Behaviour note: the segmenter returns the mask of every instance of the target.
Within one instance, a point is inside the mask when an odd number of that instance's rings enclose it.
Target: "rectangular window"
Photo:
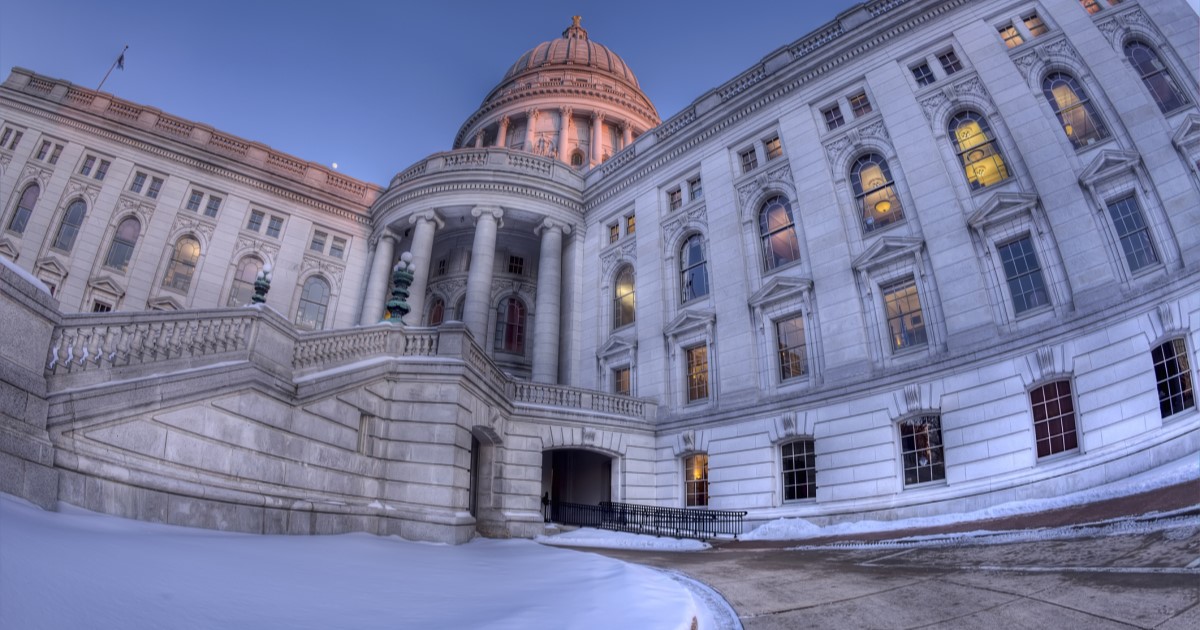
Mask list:
[[[103,181],[106,176],[108,170],[111,165],[109,161],[105,160],[101,160],[95,174],[94,178],[99,181]]]
[[[5,127],[0,135],[0,147],[5,146],[8,142],[13,132],[13,128]]]
[[[781,445],[781,465],[783,488],[783,496],[785,501],[812,499],[816,497],[815,466],[815,452],[813,440],[801,440]]]
[[[1110,203],[1108,208],[1131,272],[1135,272],[1158,263],[1158,259],[1153,247],[1148,230],[1135,196],[1131,195]]]
[[[36,159],[40,161],[44,161],[48,154],[52,143],[49,141],[43,141],[36,155]]]
[[[853,113],[856,118],[866,115],[872,111],[872,107],[865,93],[859,93],[850,97],[849,102]]]
[[[1007,47],[1011,49],[1022,44],[1023,42],[1023,38],[1017,30],[1011,23],[997,28],[1000,34]]]
[[[93,302],[91,313],[105,313],[113,311],[112,305],[101,301],[97,300]]]
[[[130,186],[130,191],[136,193],[141,193],[145,184],[147,176],[144,172],[136,172],[133,180]]]
[[[620,229],[619,224],[613,223],[608,226],[609,238],[609,244],[614,243],[618,241],[620,236]]]
[[[260,231],[265,218],[265,213],[256,210],[252,210],[247,224],[246,229],[250,231],[256,232]]]
[[[682,197],[682,191],[677,188],[668,192],[668,202],[670,210],[675,210],[681,207],[683,202]]]
[[[1033,389],[1030,394],[1036,440],[1037,454],[1039,458],[1076,449],[1078,445],[1073,401],[1070,380],[1061,380]]]
[[[310,250],[322,253],[324,252],[325,247],[328,236],[326,233],[319,231],[315,231],[310,242]]]
[[[446,274],[447,268],[447,260],[443,258],[437,261],[436,275],[441,276]]]
[[[781,140],[777,137],[775,137],[764,142],[764,149],[767,161],[773,160],[782,156]]]
[[[625,231],[626,235],[633,234],[636,232],[636,217],[633,213],[625,217]]]
[[[1048,32],[1048,28],[1038,14],[1032,13],[1029,15],[1022,18],[1025,25],[1029,31],[1031,36],[1036,38]]]
[[[780,380],[784,381],[803,376],[807,373],[806,341],[802,315],[776,322],[776,327],[780,373]]]
[[[960,61],[955,52],[951,50],[937,56],[938,60],[946,74],[947,75],[951,75],[961,70],[963,66]]]
[[[89,176],[91,174],[96,162],[96,158],[92,156],[87,156],[84,161],[82,166],[80,170],[80,174],[85,176]]]
[[[756,169],[758,165],[757,156],[754,149],[752,148],[743,151],[739,153],[740,162],[743,173],[747,173]]]
[[[160,178],[156,177],[152,177],[149,187],[147,190],[146,195],[148,198],[155,199],[159,196],[164,181]]]
[[[698,177],[688,181],[689,195],[690,200],[694,201],[703,197],[703,188],[701,179]]]
[[[685,506],[690,507],[703,507],[708,505],[708,456],[704,452],[684,457],[685,495]]]
[[[828,129],[832,131],[844,125],[845,122],[839,107],[837,104],[821,111]]]
[[[56,144],[48,160],[49,164],[57,164],[60,156],[64,146],[60,144]]]
[[[336,258],[343,258],[345,253],[347,242],[345,239],[338,237],[333,237],[330,247],[329,255]]]
[[[940,417],[935,415],[927,415],[899,422],[904,474],[904,482],[906,486],[941,480],[945,479],[942,438],[940,428]]]
[[[510,255],[508,261],[508,273],[518,275],[524,275],[524,261],[523,257]]]
[[[620,395],[631,396],[631,370],[628,366],[612,370],[613,386],[613,393]]]
[[[1102,9],[1101,5],[1099,4],[1099,0],[1079,0],[1084,9],[1090,14],[1094,14],[1098,12]]]
[[[922,63],[911,68],[910,69],[916,81],[919,86],[926,86],[934,83],[936,79],[927,63]]]
[[[192,211],[199,211],[200,205],[203,199],[203,193],[196,191],[191,191],[188,201],[186,205],[186,209]]]
[[[707,349],[706,344],[685,349],[687,368],[687,402],[694,402],[708,399],[708,372]]]
[[[1049,298],[1037,258],[1030,237],[1026,236],[998,247],[1015,312],[1018,315],[1032,309],[1049,304]]]
[[[891,347],[894,352],[927,344],[927,336],[919,296],[915,282],[912,278],[880,288],[884,296]]]
[[[274,238],[278,238],[280,236],[283,224],[283,219],[276,216],[270,216],[266,232],[267,236]]]
[[[218,213],[222,199],[216,196],[210,195],[205,209],[204,214],[209,217],[216,217]]]
[[[19,143],[23,136],[23,131],[15,131],[11,142],[8,146],[8,150],[14,150]]]
[[[1195,406],[1191,369],[1186,347],[1185,340],[1181,338],[1168,341],[1153,349],[1152,355],[1160,404],[1160,412],[1163,419]]]

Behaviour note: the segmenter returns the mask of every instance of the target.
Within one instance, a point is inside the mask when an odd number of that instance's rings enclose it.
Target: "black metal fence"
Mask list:
[[[598,505],[591,505],[553,501],[549,505],[549,519],[556,523],[638,533],[685,538],[707,539],[723,535],[737,537],[742,532],[742,519],[748,512],[742,511],[674,508],[611,502],[603,502]]]

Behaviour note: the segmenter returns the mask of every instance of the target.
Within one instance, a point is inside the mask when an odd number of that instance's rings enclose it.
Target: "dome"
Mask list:
[[[625,62],[616,54],[603,45],[590,41],[586,30],[580,26],[580,16],[574,16],[572,25],[562,32],[562,37],[539,44],[519,57],[506,73],[501,82],[502,84],[526,72],[554,65],[580,66],[608,73],[636,87],[638,83],[636,78]]]

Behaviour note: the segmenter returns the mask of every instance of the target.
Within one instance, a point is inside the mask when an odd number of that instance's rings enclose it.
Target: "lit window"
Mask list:
[[[668,204],[670,210],[675,210],[681,207],[683,202],[682,197],[682,191],[677,188],[668,192]]]
[[[1079,0],[1084,9],[1090,14],[1095,14],[1102,10],[1102,0]],[[1121,0],[1107,0],[1107,4],[1110,6],[1115,6],[1120,4]]]
[[[1023,43],[1023,38],[1012,23],[998,28],[1000,34],[1008,48],[1013,48]]]
[[[911,278],[880,288],[884,298],[891,347],[894,352],[926,345],[928,341],[923,316],[922,309],[915,281]]]
[[[1159,262],[1151,241],[1148,229],[1135,196],[1131,194],[1107,205],[1131,273],[1153,265]]]
[[[948,132],[955,143],[955,149],[959,156],[967,179],[973,191],[1007,180],[1008,176],[1006,164],[996,144],[995,139],[985,118],[976,112],[966,111],[958,114],[951,119]]]
[[[951,75],[961,70],[963,66],[960,61],[955,52],[952,50],[936,56],[946,75]]]
[[[251,304],[254,293],[254,285],[260,272],[263,268],[263,264],[258,258],[251,256],[246,256],[239,262],[235,272],[226,306],[231,307],[237,307]]]
[[[81,167],[80,172],[81,175],[87,176],[91,175],[91,174],[96,162],[96,158],[93,156],[86,156],[86,157]]]
[[[708,369],[707,348],[706,344],[685,349],[687,374],[687,402],[694,402],[708,399]]]
[[[278,238],[280,236],[283,224],[283,219],[276,216],[271,216],[268,221],[268,226],[266,232],[267,236],[274,238]]]
[[[333,237],[330,247],[329,256],[340,259],[344,257],[347,241],[343,238],[337,237]]]
[[[66,252],[70,252],[84,220],[87,205],[81,200],[75,200],[68,207],[65,213],[53,244],[53,248]]]
[[[625,217],[625,231],[627,235],[636,233],[636,218],[634,214],[630,214]]]
[[[261,228],[265,217],[265,213],[256,210],[252,210],[247,224],[246,229],[257,233]]]
[[[856,118],[866,115],[872,111],[872,107],[865,93],[859,93],[848,98],[853,113]]]
[[[310,250],[320,253],[324,252],[325,247],[328,236],[326,233],[319,231],[315,231],[310,242]]]
[[[613,388],[613,393],[626,396],[631,395],[631,370],[628,366],[612,370]]]
[[[113,309],[112,305],[102,301],[96,299],[93,303],[91,312],[96,313],[104,313],[111,312]]]
[[[327,308],[331,292],[329,284],[322,278],[318,276],[312,276],[305,281],[298,305],[295,323],[297,327],[307,330],[320,330],[324,328]]]
[[[1165,66],[1161,61],[1155,51],[1147,45],[1138,41],[1133,41],[1126,45],[1124,50],[1128,59],[1141,76],[1143,82],[1162,112],[1167,113],[1185,105],[1188,101]]]
[[[510,297],[500,302],[497,312],[497,321],[495,349],[517,354],[524,354],[524,343],[526,319],[526,307],[520,300],[514,297]]]
[[[1033,389],[1030,393],[1030,397],[1036,438],[1037,454],[1039,458],[1076,449],[1078,445],[1076,424],[1070,380],[1061,380]]]
[[[780,140],[777,136],[764,142],[764,149],[767,161],[773,160],[782,156],[782,149]]]
[[[1046,77],[1043,83],[1044,96],[1054,110],[1066,134],[1076,149],[1081,148],[1108,137],[1107,129],[1096,113],[1086,94],[1071,75],[1063,73],[1052,73]]]
[[[680,257],[681,290],[682,302],[686,303],[691,300],[708,295],[709,291],[706,260],[703,238],[698,234],[694,234],[687,239],[681,249]]]
[[[1015,313],[1019,314],[1049,304],[1049,298],[1037,258],[1030,237],[1025,236],[999,247],[999,253],[1004,269]]]
[[[627,264],[616,274],[613,295],[613,330],[634,323],[636,314],[635,305],[635,294],[633,268]]]
[[[689,195],[690,200],[694,201],[703,197],[703,188],[701,179],[698,177],[688,181]]]
[[[827,126],[828,130],[834,130],[844,125],[845,122],[839,106],[835,104],[831,107],[821,110],[824,119]]]
[[[518,275],[524,275],[524,261],[523,257],[510,255],[508,261],[508,273]]]
[[[936,79],[927,63],[922,63],[916,66],[915,66],[910,69],[913,74],[914,78],[919,86],[926,86],[934,83]]]
[[[140,233],[140,222],[131,216],[122,220],[115,233],[107,255],[105,259],[105,266],[119,271],[124,272],[130,261]]]
[[[1157,385],[1161,417],[1165,418],[1195,406],[1191,368],[1184,339],[1175,339],[1166,342],[1153,349],[1152,354]]]
[[[785,197],[777,196],[766,201],[759,211],[760,237],[762,241],[765,271],[769,271],[800,259],[800,253],[790,203]]]
[[[851,181],[861,214],[864,234],[900,221],[904,219],[902,205],[897,195],[894,183],[886,160],[879,154],[872,153],[859,158],[854,164],[851,170]]]
[[[758,164],[757,157],[754,149],[752,148],[743,151],[739,153],[742,171],[744,173],[752,171],[757,168]]]
[[[141,193],[148,177],[144,172],[136,172],[134,178],[131,183],[129,190],[135,193]]]
[[[776,322],[776,329],[781,382],[804,376],[807,372],[806,339],[802,315]]]
[[[781,463],[783,490],[783,497],[785,501],[790,501],[816,498],[816,488],[815,450],[813,440],[806,439],[787,443],[781,445]]]
[[[1023,18],[1023,21],[1031,36],[1036,38],[1048,32],[1048,28],[1040,17],[1035,13],[1031,13],[1031,14]]]
[[[708,505],[708,454],[699,453],[684,457],[685,495],[685,506],[690,507],[703,507]]]
[[[433,299],[433,301],[430,307],[428,319],[428,325],[433,326],[441,325],[444,321],[445,317],[445,302],[442,298],[438,297]]]
[[[620,236],[620,231],[619,224],[613,223],[608,226],[609,238],[609,244],[614,243],[618,241]]]
[[[177,242],[173,250],[172,256],[166,273],[163,278],[162,287],[168,289],[187,294],[200,254],[200,243],[192,237],[182,237]]]
[[[105,178],[108,170],[111,165],[109,161],[105,160],[101,160],[95,172],[94,179],[101,181]]]
[[[945,479],[942,438],[940,427],[940,417],[935,415],[927,415],[899,422],[904,474],[904,482],[906,486]]]
[[[222,199],[218,197],[210,195],[205,208],[204,214],[209,217],[216,217],[218,213]]]
[[[199,211],[199,209],[203,199],[203,193],[198,191],[191,191],[188,201],[186,205],[186,209],[192,211]]]
[[[164,181],[160,178],[152,176],[149,188],[147,190],[146,195],[148,198],[155,199],[159,196]]]
[[[16,210],[11,218],[7,229],[21,235],[25,230],[27,225],[40,194],[40,188],[36,183],[31,183],[24,190],[18,202]]]

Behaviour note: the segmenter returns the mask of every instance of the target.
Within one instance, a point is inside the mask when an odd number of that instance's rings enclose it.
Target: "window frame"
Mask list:
[[[865,238],[907,221],[904,209],[905,204],[900,195],[898,186],[887,158],[882,151],[871,150],[857,156],[851,161],[848,176],[855,205],[858,211],[858,221],[861,231],[861,236]],[[873,163],[878,169],[882,178],[882,183],[868,189],[863,182],[863,172],[869,163]],[[888,218],[880,222],[875,219],[872,210]],[[881,212],[876,211],[883,202],[889,203],[887,209]],[[883,196],[872,201],[871,197]],[[868,209],[868,202],[875,204]]]
[[[911,414],[900,419],[895,423],[899,449],[899,470],[903,489],[918,488],[942,485],[946,484],[945,444],[942,425],[942,415],[934,410]],[[924,449],[920,445],[915,430],[918,424],[930,425],[931,421],[936,425],[936,444],[929,438]],[[906,444],[905,428],[914,429],[910,449]],[[922,464],[919,454],[923,450],[928,452],[927,463]],[[922,469],[927,469],[929,478],[922,480]],[[908,459],[910,455],[915,456],[910,467]],[[914,475],[910,477],[910,470],[915,471]],[[931,433],[926,431],[927,437]]]
[[[58,228],[55,232],[55,236],[51,243],[50,248],[69,255],[73,249],[75,243],[87,217],[88,211],[87,202],[81,197],[77,197],[70,200],[59,219]],[[67,222],[75,208],[79,208],[78,223],[69,226]],[[69,235],[65,244],[63,242],[65,230],[68,226],[73,230]]]
[[[626,262],[617,266],[612,275],[612,285],[610,293],[611,311],[610,309],[611,323],[610,330],[616,331],[636,323],[636,271],[633,264]],[[628,292],[621,293],[622,285],[622,278],[627,272],[629,276]],[[629,305],[624,303],[628,297]],[[628,319],[624,316],[628,311]]]
[[[1147,42],[1144,38],[1134,37],[1126,41],[1122,46],[1122,52],[1126,61],[1141,80],[1145,88],[1164,116],[1169,116],[1176,112],[1188,107],[1192,103],[1188,96],[1175,78],[1170,66],[1163,58],[1162,54],[1157,47]],[[1163,76],[1173,95],[1179,102],[1172,107],[1168,107],[1160,98],[1158,92],[1152,88],[1151,79],[1157,76]],[[1153,58],[1151,63],[1155,63],[1159,66],[1157,70],[1146,72],[1135,60],[1130,50],[1133,46],[1139,46],[1145,49]]]
[[[1044,272],[1045,267],[1039,257],[1038,246],[1032,234],[1025,232],[998,242],[994,246],[1000,265],[999,269],[1009,298],[1009,304],[1015,318],[1019,319],[1036,315],[1046,310],[1052,310],[1054,302],[1051,289]],[[1032,256],[1037,266],[1034,270],[1018,274],[1018,278],[1035,274],[1040,279],[1043,296],[1043,302],[1019,309],[1017,303],[1017,296],[1014,292],[1012,284],[1014,278],[1010,276],[1007,262],[1004,257],[1004,249],[1020,242],[1026,242],[1028,246],[1027,257]]]
[[[682,347],[684,358],[683,364],[685,380],[684,385],[684,399],[686,405],[706,404],[712,399],[711,390],[711,363],[709,359],[709,343],[705,340],[699,343]]]
[[[679,253],[678,271],[679,277],[680,304],[684,305],[708,297],[711,292],[711,283],[707,268],[708,266],[707,241],[702,233],[694,231],[684,237],[678,249]],[[688,292],[689,280],[694,280],[693,271],[703,277],[704,292],[697,294],[693,288],[690,298]],[[699,250],[699,261],[694,261],[690,259],[691,250],[690,246],[695,241]],[[694,281],[691,286],[695,286]]]
[[[960,169],[970,190],[974,193],[985,190],[992,190],[1012,180],[1014,176],[996,135],[992,130],[986,115],[975,109],[964,108],[950,116],[946,126],[947,136],[958,160]],[[983,174],[977,166],[990,161],[991,166],[1001,173],[1000,179],[990,183],[981,183]],[[961,131],[970,121],[979,129],[977,136],[982,136],[983,141],[963,147],[964,141],[970,138]],[[968,174],[970,168],[972,173]]]
[[[251,304],[254,293],[254,286],[258,278],[259,273],[265,268],[266,263],[260,256],[253,254],[248,254],[241,257],[235,265],[227,297],[225,303],[225,307],[239,307]],[[251,279],[247,280],[242,278],[243,267],[249,264],[257,266],[251,275]],[[237,299],[240,295],[246,295],[244,301]]]
[[[189,295],[193,287],[195,278],[203,253],[203,245],[198,237],[190,233],[184,233],[177,237],[171,247],[167,262],[167,266],[160,284],[161,289],[182,295]],[[190,262],[180,257],[181,245],[186,239],[196,243],[196,255]],[[189,269],[186,278],[186,284],[180,288],[177,281],[182,275],[179,270],[184,268]]]
[[[1058,125],[1076,152],[1080,152],[1103,143],[1113,137],[1106,122],[1099,112],[1093,101],[1087,94],[1086,87],[1070,72],[1051,68],[1043,77],[1040,83],[1042,94],[1059,124]],[[1054,77],[1070,88],[1075,101],[1062,106],[1054,92]],[[1087,121],[1094,130],[1083,140],[1074,131],[1076,117]],[[1082,117],[1077,117],[1074,112],[1083,111]],[[1068,112],[1072,120],[1068,121]]]
[[[333,285],[329,280],[319,273],[314,273],[304,278],[300,285],[300,289],[297,293],[297,302],[295,314],[292,319],[293,325],[302,330],[313,331],[325,330],[331,304],[334,298],[333,291]],[[326,287],[327,291],[324,304],[310,298],[308,289],[309,284],[314,281],[319,281]],[[301,321],[301,316],[305,311],[307,305],[312,305],[319,309],[320,320],[315,319]],[[310,328],[305,324],[309,321],[314,322],[314,327]]]
[[[808,503],[816,500],[817,496],[815,438],[807,436],[801,436],[778,444],[777,452],[779,457],[780,473],[779,477],[781,496],[782,504]],[[806,496],[789,496],[789,487],[798,488],[804,487],[809,488]],[[795,475],[803,474],[806,480],[802,483],[788,483],[788,473]],[[789,457],[794,461],[803,457],[803,467],[797,468],[789,468],[787,464]],[[798,444],[804,444],[806,448],[803,453],[797,454],[794,446]],[[790,455],[785,451],[789,446],[793,451]]]
[[[503,297],[496,305],[496,324],[493,348],[496,352],[501,352],[520,356],[524,356],[529,348],[527,330],[528,326],[528,306],[516,294]]]
[[[1027,397],[1030,406],[1031,430],[1033,434],[1033,448],[1036,461],[1040,462],[1058,459],[1082,452],[1079,427],[1078,403],[1072,377],[1065,375],[1061,375],[1042,380],[1027,389]],[[1064,419],[1068,413],[1062,413],[1061,402],[1058,408],[1060,413],[1051,416],[1051,401],[1061,401],[1065,399],[1070,403],[1069,415],[1071,427],[1068,433]],[[1061,432],[1056,435],[1051,435],[1054,421],[1059,421]],[[1051,399],[1047,394],[1046,389],[1054,387],[1055,398]],[[1044,409],[1045,418],[1039,419],[1039,406]],[[1039,425],[1045,425],[1046,438],[1043,438]],[[1061,448],[1055,448],[1055,437],[1060,440]],[[1047,443],[1047,452],[1042,454],[1042,443]],[[1042,398],[1040,403],[1034,398],[1039,392]],[[1063,383],[1067,389],[1065,397],[1062,392]]]
[[[929,326],[929,319],[923,302],[919,283],[914,275],[906,275],[879,285],[884,328],[888,335],[888,349],[892,356],[907,354],[914,352],[928,350],[932,344]],[[901,324],[901,332],[904,332],[903,321],[915,313],[920,313],[920,330],[921,340],[897,345],[897,333],[893,330],[892,321],[897,319]],[[910,295],[900,297],[915,297],[917,301],[917,309],[908,311],[901,310],[897,315],[893,316],[889,307],[888,296],[894,294],[901,289],[907,289],[910,285],[912,290]]]
[[[801,262],[802,256],[795,212],[792,209],[790,199],[785,195],[781,193],[770,195],[759,204],[757,213],[758,237],[764,274],[770,274]],[[786,257],[776,255],[773,246],[773,239],[785,233],[789,233],[794,256],[787,260],[782,260]],[[769,219],[764,218],[769,210],[776,205],[780,206],[786,214],[788,222],[775,228],[771,228]]]
[[[23,236],[34,213],[38,202],[41,198],[41,183],[35,180],[29,180],[22,189],[20,187],[21,193],[17,198],[12,212],[9,216],[5,226],[7,232]],[[29,192],[33,188],[37,189],[29,206],[23,205]],[[15,228],[18,218],[22,219],[19,229]]]
[[[1159,406],[1160,416],[1164,422],[1181,416],[1190,410],[1194,412],[1196,408],[1195,389],[1195,376],[1186,336],[1174,336],[1154,345],[1151,349],[1151,357]],[[1168,358],[1162,350],[1169,347],[1172,355]],[[1173,363],[1175,367],[1173,371],[1167,372],[1166,367]],[[1179,397],[1179,407],[1176,407],[1175,399]],[[1164,393],[1163,387],[1165,383],[1168,387]],[[1180,356],[1183,360],[1181,366]]]
[[[127,273],[136,251],[137,242],[140,238],[142,226],[140,220],[132,215],[126,215],[118,222],[110,240],[110,246],[106,253],[102,264],[104,268],[116,271],[123,274]],[[124,240],[121,236],[121,229],[131,221],[137,226],[132,240]],[[118,265],[114,265],[114,256],[118,251],[118,244],[124,248],[124,260]]]
[[[710,503],[711,495],[709,486],[710,468],[709,456],[707,452],[693,452],[681,456],[683,487],[683,504],[685,508],[707,508]]]

